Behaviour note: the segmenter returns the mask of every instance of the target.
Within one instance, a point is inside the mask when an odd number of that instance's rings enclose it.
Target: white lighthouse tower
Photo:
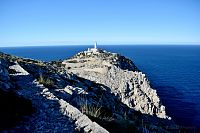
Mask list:
[[[97,42],[95,41],[94,45],[94,49],[97,49]]]
[[[88,52],[91,52],[96,53],[98,51],[97,46],[97,42],[95,40],[94,47],[90,49],[88,47]]]
[[[88,48],[87,52],[91,52],[94,53],[98,52],[97,46],[97,42],[95,40],[94,45],[94,47],[92,48]]]

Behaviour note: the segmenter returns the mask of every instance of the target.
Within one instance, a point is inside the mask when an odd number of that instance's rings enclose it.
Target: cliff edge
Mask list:
[[[156,90],[152,89],[149,82],[147,78],[135,65],[131,60],[125,57],[115,53],[111,53],[104,50],[99,50],[95,51],[87,50],[89,51],[84,51],[77,54],[71,58],[63,61],[62,64],[64,65],[68,72],[73,73],[79,76],[98,83],[106,85],[110,88],[112,93],[118,97],[125,104],[129,107],[141,112],[145,114],[155,115],[160,118],[171,119],[170,117],[166,115],[165,106],[161,104],[159,97],[157,95]]]
[[[161,103],[156,91],[152,89],[145,75],[136,67],[132,61],[118,54],[97,49],[89,50],[87,51],[83,51],[68,59],[61,61],[42,62],[42,61],[19,57],[3,53],[0,53],[0,94],[10,95],[11,93],[20,98],[20,103],[25,103],[22,105],[16,104],[14,105],[10,103],[16,103],[16,100],[10,99],[9,105],[5,97],[1,97],[1,107],[6,111],[0,112],[0,113],[8,115],[11,113],[16,115],[16,112],[11,111],[14,106],[24,108],[28,107],[28,113],[24,113],[23,110],[17,110],[17,121],[12,122],[13,124],[0,127],[0,131],[7,132],[69,132],[67,133],[79,132],[108,133],[106,132],[116,133],[127,132],[125,133],[139,132],[169,132],[173,129],[178,129],[177,126],[170,117],[166,115],[165,107]],[[0,120],[1,124],[6,122],[9,124],[12,120],[6,117]]]

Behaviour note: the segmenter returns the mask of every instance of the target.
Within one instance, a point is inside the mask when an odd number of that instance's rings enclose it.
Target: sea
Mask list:
[[[174,121],[178,124],[184,127],[191,128],[196,127],[200,127],[200,45],[98,45],[98,48],[104,49],[111,52],[119,53],[131,59],[142,72],[146,74],[153,88],[157,90],[158,96],[160,97],[162,104],[166,106],[167,115],[171,116]],[[0,47],[0,51],[17,56],[35,59],[46,61],[50,61],[68,58],[79,52],[87,49],[94,46],[88,45],[69,45],[67,46],[41,46],[19,47]]]

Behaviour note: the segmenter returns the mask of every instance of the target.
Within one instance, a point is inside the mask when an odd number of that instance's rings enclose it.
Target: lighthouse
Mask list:
[[[92,48],[88,48],[87,52],[88,51],[89,52],[93,52],[94,53],[98,52],[97,46],[97,42],[95,40],[94,45],[94,47]]]
[[[94,45],[94,49],[97,49],[97,42],[95,41]]]

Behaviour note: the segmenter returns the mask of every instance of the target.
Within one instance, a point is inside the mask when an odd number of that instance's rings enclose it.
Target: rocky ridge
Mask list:
[[[81,77],[103,84],[111,88],[111,92],[118,96],[122,102],[131,108],[146,114],[155,115],[160,118],[172,119],[166,115],[165,106],[160,103],[160,99],[157,95],[156,90],[152,89],[148,80],[144,74],[136,67],[132,61],[118,54],[114,53],[107,52],[107,51],[100,50],[97,52],[84,51],[77,54],[73,57],[62,62],[69,73],[70,72],[76,74]]]
[[[30,116],[26,116],[22,121],[16,124],[16,126],[2,131],[7,132],[7,131],[30,132],[104,132],[142,132],[147,131],[169,132],[169,129],[177,127],[171,119],[166,115],[164,106],[160,104],[160,102],[155,90],[151,89],[147,79],[130,60],[120,55],[107,52],[99,49],[97,52],[88,54],[88,52],[82,52],[69,59],[62,62],[59,61],[45,62],[29,59],[22,58],[2,53],[0,53],[0,89],[7,91],[12,91],[32,102],[32,106],[35,111]],[[116,125],[118,128],[116,131]]]

